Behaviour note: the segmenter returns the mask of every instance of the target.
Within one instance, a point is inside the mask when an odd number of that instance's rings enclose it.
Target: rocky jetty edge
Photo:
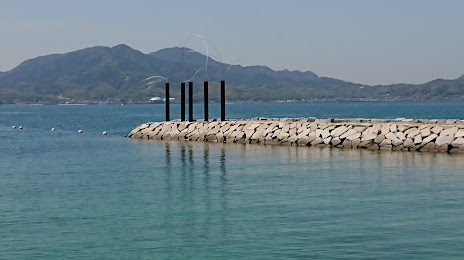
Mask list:
[[[215,119],[207,121],[199,120],[192,122],[183,121],[153,122],[139,125],[126,136],[130,138],[190,141],[229,142],[249,144],[280,145],[311,146],[319,147],[352,148],[376,150],[387,150],[454,153],[464,154],[464,120],[419,120],[399,118],[390,120],[372,119],[328,119],[306,118],[286,118],[282,119],[268,118],[255,118],[220,121]]]

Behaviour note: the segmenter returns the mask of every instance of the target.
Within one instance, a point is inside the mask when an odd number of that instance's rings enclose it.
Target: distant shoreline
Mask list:
[[[226,102],[226,104],[262,104],[267,103],[278,104],[301,103],[378,103],[395,103],[410,102],[414,103],[429,102],[436,102],[457,103],[464,102],[464,100],[402,100],[379,100],[375,101],[369,100],[358,100],[354,101],[348,100],[344,100],[342,101],[265,101],[267,102],[259,101],[240,101],[236,102],[232,101]],[[117,103],[107,103],[103,104],[95,103],[87,103],[65,104],[44,104],[40,103],[36,104],[24,104],[20,103],[14,104],[4,103],[0,105],[9,106],[52,106],[56,105],[61,106],[84,106],[91,105],[89,106],[100,105],[161,105],[165,106],[165,103],[153,104],[155,103],[123,103],[125,104]],[[209,102],[209,104],[218,104],[218,102]],[[203,102],[196,102],[193,104],[203,104]],[[181,103],[171,103],[171,105],[178,105]]]

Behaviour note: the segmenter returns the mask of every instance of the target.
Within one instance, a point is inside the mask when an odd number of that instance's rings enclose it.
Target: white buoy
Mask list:
[[[106,135],[107,135],[107,131],[105,131],[101,134]]]
[[[18,127],[14,126],[13,125],[12,129],[16,129]]]
[[[56,129],[55,128],[51,128],[51,131],[56,131]]]
[[[78,130],[78,133],[81,133],[79,134],[83,133],[83,130]]]
[[[19,126],[19,129],[22,130],[24,128],[21,126]]]

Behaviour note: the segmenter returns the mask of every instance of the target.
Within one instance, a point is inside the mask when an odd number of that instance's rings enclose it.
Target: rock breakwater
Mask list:
[[[231,142],[249,144],[310,146],[342,148],[355,148],[375,150],[387,150],[433,152],[464,153],[464,120],[417,120],[400,118],[392,120],[368,119],[323,119],[311,118],[277,119],[255,118],[247,120],[238,120],[216,121],[218,120],[187,122],[175,121],[146,123],[138,126],[126,136],[130,138],[153,139],[163,139],[189,141]]]

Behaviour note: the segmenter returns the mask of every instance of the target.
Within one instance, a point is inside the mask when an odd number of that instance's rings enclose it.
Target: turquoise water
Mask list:
[[[464,259],[464,162],[461,155],[369,151],[316,148],[164,141],[146,142],[122,138],[133,128],[142,122],[163,120],[163,105],[101,106],[3,106],[0,110],[0,259]],[[368,117],[385,118],[463,118],[464,103],[404,103],[243,104],[227,105],[229,118],[270,117],[297,117],[314,116],[326,118]],[[196,117],[201,117],[201,105],[197,105]],[[11,125],[24,126],[23,130],[11,129]],[[107,136],[100,135],[102,131],[109,131]]]

